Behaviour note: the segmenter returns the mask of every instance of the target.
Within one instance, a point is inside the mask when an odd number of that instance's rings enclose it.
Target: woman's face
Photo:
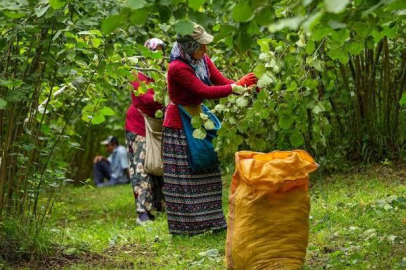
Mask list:
[[[207,45],[205,44],[201,44],[199,48],[193,53],[193,58],[197,60],[198,60],[202,59],[205,54],[207,51]]]

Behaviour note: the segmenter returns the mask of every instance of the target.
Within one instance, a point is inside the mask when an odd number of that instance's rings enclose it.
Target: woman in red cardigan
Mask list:
[[[171,234],[177,234],[194,235],[202,233],[208,230],[218,230],[225,229],[227,225],[222,208],[222,186],[221,173],[219,168],[193,172],[188,165],[188,145],[183,128],[179,109],[177,105],[182,105],[187,110],[195,113],[200,111],[200,106],[204,99],[217,99],[225,97],[238,91],[236,85],[252,86],[258,81],[252,73],[247,75],[237,82],[224,77],[206,54],[207,46],[214,38],[206,32],[202,26],[195,25],[193,33],[189,36],[179,37],[172,50],[168,73],[168,89],[171,102],[166,109],[163,132],[164,190],[169,230]]]
[[[137,95],[131,94],[132,102],[127,112],[125,125],[128,157],[130,165],[130,175],[136,204],[136,208],[138,215],[136,222],[139,226],[155,217],[150,212],[154,209],[160,211],[164,210],[162,205],[163,199],[162,189],[163,183],[162,177],[147,174],[144,170],[144,165],[146,153],[146,138],[145,121],[140,111],[151,117],[155,117],[155,113],[163,108],[162,104],[155,102],[154,97],[154,90],[151,88],[144,94]],[[144,43],[146,47],[153,51],[160,50],[164,50],[165,44],[161,39],[153,38]],[[153,79],[138,71],[138,78],[132,82],[133,89],[137,91],[142,81],[148,84],[153,82]]]

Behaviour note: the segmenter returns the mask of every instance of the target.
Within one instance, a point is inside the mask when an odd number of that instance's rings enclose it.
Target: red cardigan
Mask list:
[[[125,128],[126,130],[145,137],[145,122],[144,118],[139,111],[140,110],[144,113],[151,117],[155,117],[156,111],[162,109],[163,107],[162,105],[154,101],[154,93],[153,89],[148,89],[145,94],[141,94],[137,96],[131,93],[132,103],[127,111],[126,117]],[[147,84],[153,82],[153,80],[142,73],[138,72],[138,80],[131,83],[135,91],[138,89],[140,84],[139,81],[145,81]]]
[[[176,105],[190,106],[191,105],[198,105],[202,103],[204,99],[217,99],[225,97],[232,93],[232,89],[231,84],[235,82],[226,78],[225,78],[213,63],[209,57],[204,55],[207,65],[211,83],[212,82],[213,86],[209,86],[203,83],[195,74],[193,68],[180,60],[175,60],[169,64],[167,80],[168,80],[168,89],[171,102],[168,106],[166,110],[164,122],[164,127],[166,127],[182,129],[182,123],[178,107]]]

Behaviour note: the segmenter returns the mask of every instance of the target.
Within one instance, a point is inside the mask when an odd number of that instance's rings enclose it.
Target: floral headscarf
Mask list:
[[[192,57],[193,53],[199,48],[201,44],[199,42],[192,40],[193,41],[175,42],[174,46],[172,49],[170,57],[170,62],[178,59],[184,62],[193,68],[197,77],[204,83],[207,85],[211,85],[209,77],[208,69],[204,58],[197,60]]]
[[[162,46],[163,50],[165,50],[166,44],[161,39],[155,38],[150,38],[152,39],[148,39],[145,43],[144,46],[151,50],[151,51],[155,51],[156,50],[158,46]]]

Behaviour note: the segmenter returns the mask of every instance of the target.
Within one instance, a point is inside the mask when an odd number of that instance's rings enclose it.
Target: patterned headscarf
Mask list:
[[[151,50],[151,51],[155,51],[156,49],[159,45],[162,46],[163,50],[165,50],[166,44],[161,39],[155,38],[150,38],[152,39],[148,39],[145,43],[144,46]]]
[[[211,85],[209,77],[208,69],[204,58],[197,60],[192,57],[193,53],[202,45],[198,42],[193,40],[191,41],[175,42],[171,52],[170,58],[170,62],[178,59],[184,62],[193,68],[197,77],[204,83],[207,85]]]

